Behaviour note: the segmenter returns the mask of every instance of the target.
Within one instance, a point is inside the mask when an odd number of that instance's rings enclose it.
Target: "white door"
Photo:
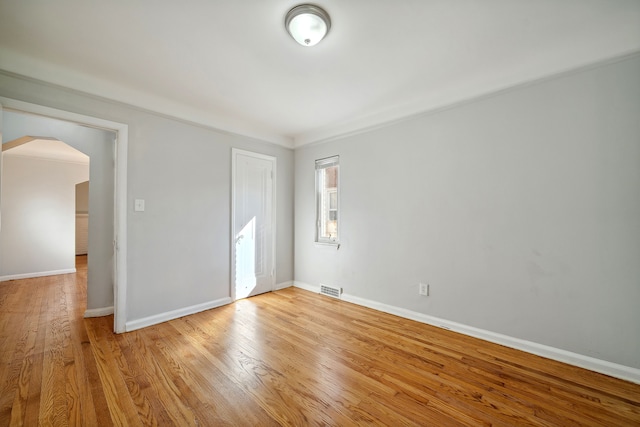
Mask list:
[[[275,283],[275,198],[274,183],[276,158],[246,151],[232,149],[232,158],[232,298],[237,300],[273,290]]]

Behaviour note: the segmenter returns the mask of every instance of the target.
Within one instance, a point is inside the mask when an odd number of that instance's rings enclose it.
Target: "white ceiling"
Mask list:
[[[53,139],[36,139],[2,152],[4,156],[10,156],[33,157],[50,160],[54,160],[74,163],[89,164],[90,160],[89,156],[72,147],[61,141]]]
[[[202,0],[180,1],[158,0],[56,0],[0,0],[0,68],[16,73],[123,102],[202,124],[292,147],[341,135],[454,103],[581,66],[640,51],[640,0],[319,0],[314,2],[329,11],[333,26],[327,38],[312,49],[300,46],[289,37],[282,23],[286,12],[301,1],[293,0]]]

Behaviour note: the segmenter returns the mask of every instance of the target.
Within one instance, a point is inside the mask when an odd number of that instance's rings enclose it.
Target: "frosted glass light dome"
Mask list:
[[[290,35],[301,45],[310,47],[315,45],[323,39],[329,31],[331,24],[329,16],[323,9],[313,5],[303,4],[295,7],[288,12],[285,18],[285,26]]]

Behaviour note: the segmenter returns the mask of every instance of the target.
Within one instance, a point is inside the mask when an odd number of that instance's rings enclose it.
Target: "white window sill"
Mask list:
[[[327,247],[335,247],[339,248],[340,247],[340,243],[339,241],[335,242],[321,242],[315,241],[317,242],[314,242],[316,246]]]

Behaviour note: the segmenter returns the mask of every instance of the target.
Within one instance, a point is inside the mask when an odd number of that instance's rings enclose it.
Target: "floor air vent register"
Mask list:
[[[339,288],[332,287],[325,285],[321,284],[320,287],[320,294],[321,294],[335,298],[340,298],[343,289]]]

